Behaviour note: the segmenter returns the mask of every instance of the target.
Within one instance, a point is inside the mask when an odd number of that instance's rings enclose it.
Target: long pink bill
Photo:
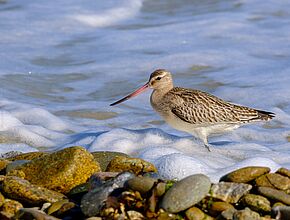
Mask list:
[[[147,82],[146,84],[141,87],[132,93],[121,99],[109,105],[112,106],[113,106],[123,102],[133,97],[138,95],[143,92],[147,89],[148,89],[149,85]]]

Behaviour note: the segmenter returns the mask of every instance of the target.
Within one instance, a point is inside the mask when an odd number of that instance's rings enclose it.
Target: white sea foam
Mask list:
[[[288,162],[290,158],[289,151],[279,152],[268,147],[253,143],[233,143],[229,142],[228,144],[223,143],[212,147],[212,152],[208,152],[204,147],[200,145],[190,138],[181,138],[169,135],[158,129],[135,130],[119,129],[114,129],[105,133],[87,132],[79,134],[78,141],[73,143],[80,144],[91,151],[111,150],[128,153],[133,156],[136,156],[151,162],[156,165],[162,177],[170,179],[175,178],[179,179],[191,174],[198,173],[203,173],[209,175],[213,181],[217,181],[225,173],[244,166],[268,166],[274,171],[282,166],[289,167]]]
[[[171,178],[181,179],[189,175],[190,175],[198,173],[202,173],[206,174],[213,171],[213,169],[196,157],[192,156],[191,157],[183,154],[174,153],[176,154],[172,154],[161,157],[155,162],[156,166],[159,171],[161,176],[166,179],[173,179]]]
[[[16,142],[18,147],[19,143],[24,143],[30,146],[38,147],[42,148],[47,147],[52,147],[56,145],[61,139],[66,137],[66,132],[71,131],[76,131],[79,127],[74,125],[59,118],[50,113],[46,110],[40,108],[36,108],[30,105],[18,103],[6,100],[1,100],[0,103],[1,108],[0,115],[0,129],[2,133],[3,138],[9,141]],[[9,151],[10,147],[5,150]],[[26,145],[21,145],[24,146],[24,150]]]
[[[56,120],[52,114],[42,109],[37,109],[34,107],[26,104],[21,107],[20,103],[9,102],[4,100],[1,107],[6,110],[2,112],[2,118],[1,129],[6,138],[10,138],[14,141],[19,141],[19,143],[9,144],[2,144],[1,149],[1,153],[17,149],[24,152],[35,150],[32,146],[50,147],[55,150],[75,145],[82,145],[90,151],[100,151],[104,150],[124,152],[130,155],[139,157],[149,161],[156,165],[162,177],[169,179],[175,178],[180,179],[188,175],[196,173],[203,173],[209,175],[213,181],[217,181],[225,173],[242,166],[253,165],[267,166],[274,170],[282,166],[287,166],[290,159],[290,154],[288,150],[284,151],[281,148],[278,153],[275,149],[280,146],[276,144],[261,145],[254,142],[242,143],[239,137],[244,134],[243,129],[237,130],[238,134],[229,136],[239,142],[225,142],[219,141],[213,142],[212,152],[208,152],[200,143],[188,136],[184,137],[180,137],[168,134],[159,129],[145,129],[139,130],[117,129],[113,129],[109,131],[99,132],[92,130],[82,130],[78,127],[78,133],[74,134],[65,133],[68,130],[73,130],[73,125],[60,119]],[[35,119],[41,118],[42,123],[36,123],[31,117],[31,112],[35,115]],[[259,131],[252,130],[248,133],[259,134]],[[264,138],[264,136],[258,136],[257,139]],[[287,149],[286,145],[280,147]],[[256,139],[249,139],[252,141],[256,141]],[[32,111],[28,111],[29,107]]]

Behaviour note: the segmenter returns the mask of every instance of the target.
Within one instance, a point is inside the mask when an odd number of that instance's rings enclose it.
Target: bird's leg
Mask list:
[[[208,140],[206,136],[204,138],[203,136],[203,140],[202,138],[204,145],[204,147],[210,152],[211,152],[210,147],[210,143],[209,145]]]
[[[196,129],[194,133],[190,133],[195,137],[198,138],[199,141],[202,141],[203,144],[206,149],[210,152],[211,152],[210,148],[210,144],[208,142],[208,136],[206,132],[202,129]]]
[[[207,143],[208,144],[204,144],[204,147],[210,152],[211,152],[210,147],[211,146]]]

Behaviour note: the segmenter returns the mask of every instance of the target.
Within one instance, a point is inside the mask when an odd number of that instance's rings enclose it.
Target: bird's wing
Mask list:
[[[242,106],[232,104],[225,101],[207,93],[201,91],[195,90],[185,89],[176,87],[168,93],[168,97],[171,101],[171,106],[170,106],[172,113],[182,120],[192,124],[230,123],[244,123],[255,120],[261,120],[261,118],[258,110]]]

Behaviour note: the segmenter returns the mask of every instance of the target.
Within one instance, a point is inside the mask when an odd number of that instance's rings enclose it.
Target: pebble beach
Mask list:
[[[68,148],[52,153],[43,153],[39,152],[29,153],[9,152],[0,161],[1,168],[0,209],[0,218],[4,219],[67,220],[78,220],[82,219],[93,220],[110,219],[114,220],[125,219],[131,220],[152,219],[164,220],[168,219],[205,220],[219,219],[224,220],[249,220],[253,219],[262,220],[278,219],[285,220],[290,217],[290,170],[282,168],[273,173],[269,167],[251,166],[235,170],[221,177],[219,181],[214,183],[205,174],[194,174],[180,180],[174,179],[169,180],[160,178],[158,171],[154,165],[144,160],[116,152],[88,152],[82,147],[77,146]]]

